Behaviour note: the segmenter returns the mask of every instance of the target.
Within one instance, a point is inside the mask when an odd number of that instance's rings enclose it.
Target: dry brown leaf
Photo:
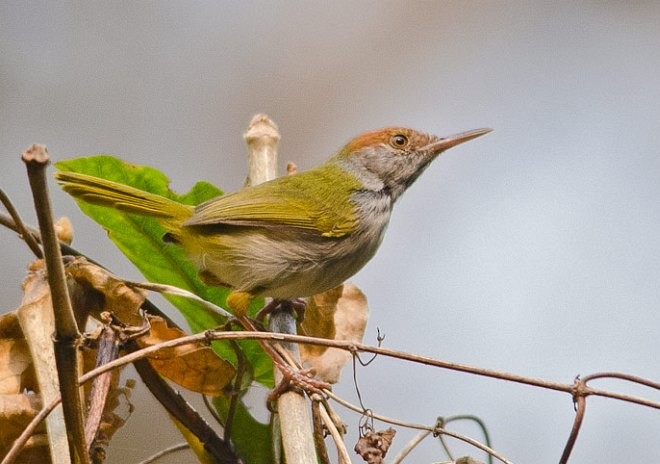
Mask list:
[[[28,346],[24,338],[15,311],[0,316],[0,456],[4,456],[9,450],[14,441],[38,412],[41,407],[40,395],[31,392],[37,389],[34,370]],[[20,462],[48,462],[49,455],[43,424],[18,458]]]
[[[26,388],[24,380],[24,376],[32,366],[32,361],[27,343],[24,339],[18,339],[14,340],[8,339],[0,339],[0,394],[11,394],[20,392]],[[29,386],[34,389],[34,384]]]
[[[326,292],[314,295],[309,300],[305,312],[303,321],[298,324],[298,333],[310,336],[329,339],[335,339],[336,329],[334,320],[337,309],[337,303],[344,290],[344,284]],[[327,347],[310,345],[304,345],[300,348],[303,350],[303,356],[313,356],[317,357],[327,350]]]
[[[18,392],[29,390],[37,392],[29,395],[16,395],[18,402],[14,401],[10,417],[5,410],[0,413],[0,444],[6,440],[11,444],[38,410],[26,408],[28,404],[42,403],[45,396],[47,404],[59,394],[52,339],[54,329],[52,304],[43,261],[37,260],[29,265],[30,272],[23,284],[24,295],[22,303],[16,314],[0,318],[0,388],[18,388]],[[76,258],[65,263],[71,279],[69,287],[72,298],[77,304],[84,306],[82,313],[89,313],[90,309],[101,310],[107,307],[123,315],[124,319],[141,322],[140,318],[132,318],[144,298],[143,294],[128,287],[123,282],[97,266],[88,262],[83,258]],[[114,398],[127,395],[127,388],[118,388],[119,371],[113,371],[111,383],[107,392],[108,401],[104,405],[100,428],[106,440],[124,423],[126,414],[116,413],[117,402]],[[46,432],[28,441],[28,447],[19,457],[19,462],[27,462],[29,452],[31,462],[50,462]],[[57,407],[46,420],[47,428],[57,448],[62,437],[64,449],[68,449],[67,438],[63,426],[61,407]],[[95,366],[97,352],[94,348],[82,351],[82,359],[86,371]],[[91,381],[85,385],[85,391],[89,400]],[[0,405],[8,404],[5,396],[0,396]],[[35,369],[39,375],[39,384],[34,379]],[[42,443],[43,449],[33,447],[36,442]],[[22,412],[15,408],[26,407]],[[45,454],[37,455],[38,450]],[[26,340],[24,334],[29,334]]]
[[[380,464],[384,463],[384,459],[396,433],[396,430],[389,428],[383,431],[369,431],[359,439],[354,449],[368,464]]]
[[[72,299],[77,312],[79,306],[94,306],[92,310],[99,310],[99,305],[103,311],[110,312],[127,326],[141,326],[144,322],[138,310],[146,298],[146,291],[128,286],[124,280],[117,277],[99,266],[89,262],[84,257],[77,257],[66,265],[67,273],[79,284],[83,287],[82,291],[72,291]],[[87,286],[92,288],[101,294],[102,298],[94,300],[94,293],[84,291]]]
[[[36,380],[28,345],[24,338],[18,319],[15,312],[11,312],[0,316],[0,394],[10,394],[19,393],[25,390],[32,391],[37,390]]]
[[[5,456],[15,440],[23,431],[41,408],[41,403],[39,395],[26,393],[0,395],[0,456]],[[19,455],[16,462],[50,462],[50,456],[45,431],[45,424],[42,423]]]
[[[353,284],[348,283],[327,292],[313,296],[310,300],[305,313],[304,321],[298,327],[299,333],[311,336],[337,340],[361,342],[364,334],[368,317],[368,307],[365,295]],[[301,357],[305,366],[313,368],[318,378],[330,383],[338,383],[342,367],[351,359],[351,353],[339,349],[301,345]]]
[[[24,338],[24,336],[17,317],[15,312],[10,312],[0,316],[0,338],[15,339]]]
[[[202,343],[185,345],[159,351],[147,359],[158,373],[178,384],[192,391],[215,396],[223,394],[223,389],[231,380],[235,373],[234,367],[228,362],[218,357],[210,347]],[[177,328],[169,327],[161,317],[149,316],[151,327],[148,335],[141,337],[137,340],[139,346],[144,347],[185,336],[186,333]]]

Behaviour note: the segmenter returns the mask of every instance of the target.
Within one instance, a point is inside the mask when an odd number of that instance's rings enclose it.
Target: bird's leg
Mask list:
[[[289,365],[279,352],[266,340],[259,340],[260,345],[269,356],[282,375],[282,379],[269,396],[269,400],[277,397],[291,388],[298,388],[303,390],[308,393],[317,393],[322,394],[322,390],[331,387],[328,383],[312,377],[312,369],[297,369]],[[254,324],[246,315],[236,317],[245,329],[252,331],[258,331]]]
[[[266,304],[263,308],[258,311],[255,317],[256,322],[260,324],[265,327],[265,323],[264,322],[266,317],[268,316],[281,304],[282,300],[278,299],[273,299]]]
[[[275,365],[280,371],[283,377],[281,381],[269,396],[270,399],[275,398],[291,388],[299,388],[309,393],[318,393],[322,394],[321,390],[325,389],[331,386],[326,382],[313,378],[311,369],[296,369],[289,365],[279,352],[266,340],[257,340],[272,360]],[[239,322],[246,330],[253,331],[259,331],[247,314],[248,307],[253,297],[250,293],[233,291],[227,298],[227,303]],[[281,300],[274,300],[268,305],[276,303],[270,310],[271,311],[284,302]]]
[[[304,315],[307,304],[305,300],[301,298],[291,300],[273,299],[260,310],[255,317],[255,320],[262,325],[266,325],[264,323],[266,317],[271,315],[279,306],[286,304],[295,312],[296,319],[300,324],[304,319]]]
[[[296,319],[299,324],[304,321],[305,312],[307,307],[307,302],[301,298],[297,298],[289,302],[290,306],[295,313]]]

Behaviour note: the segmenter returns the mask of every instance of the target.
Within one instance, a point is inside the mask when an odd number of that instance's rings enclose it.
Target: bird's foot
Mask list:
[[[316,393],[323,395],[323,390],[331,387],[329,383],[313,377],[313,369],[295,369],[283,362],[275,362],[282,375],[282,379],[271,392],[268,397],[269,403],[273,403],[283,394],[289,391],[294,390],[301,392],[305,392],[310,395]]]

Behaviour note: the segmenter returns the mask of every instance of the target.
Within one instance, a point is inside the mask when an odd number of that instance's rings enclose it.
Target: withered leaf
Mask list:
[[[25,382],[23,381],[25,373],[32,367],[32,361],[27,343],[24,339],[0,339],[0,394],[7,394],[18,393],[26,388]],[[29,386],[34,389],[34,384]]]
[[[89,262],[84,257],[77,257],[66,265],[67,272],[75,281],[84,287],[91,287],[102,295],[101,310],[111,312],[127,326],[141,326],[143,322],[138,310],[146,298],[146,291],[128,286],[125,281],[99,266]],[[82,300],[86,302],[90,300],[89,295],[82,296]]]
[[[356,453],[360,455],[368,464],[384,464],[384,459],[396,433],[396,430],[389,428],[383,431],[370,431],[363,435],[358,441],[354,449]]]
[[[221,395],[225,386],[230,382],[235,373],[234,367],[228,362],[218,357],[210,347],[201,343],[197,343],[161,350],[148,358],[150,363],[158,373],[178,384],[190,390],[208,395]],[[141,337],[137,340],[139,346],[146,347],[185,336],[185,332],[177,328],[169,327],[162,318],[155,316],[149,316],[151,327],[148,335]]]
[[[361,342],[364,334],[368,318],[368,304],[365,296],[355,284],[347,283],[334,289],[311,297],[305,313],[305,318],[298,328],[300,334],[317,337],[338,340]],[[351,353],[340,349],[301,345],[301,357],[305,366],[314,368],[317,377],[329,383],[335,383],[339,381],[340,372],[343,367],[351,358]]]
[[[14,442],[42,407],[39,395],[26,393],[18,393],[16,394],[0,394],[0,456],[5,456]],[[23,451],[19,454],[17,462],[50,462],[50,455],[45,433],[45,422],[37,428],[37,433],[31,437]]]
[[[38,390],[36,382],[34,370],[28,345],[24,337],[15,311],[0,316],[0,394],[10,394],[19,393],[25,390],[32,391]]]
[[[40,395],[32,392],[38,389],[29,349],[14,311],[0,316],[0,456],[6,455],[15,440],[41,408],[41,402]],[[37,433],[29,442],[18,458],[20,462],[48,462],[49,453],[45,436],[45,425],[42,423]]]

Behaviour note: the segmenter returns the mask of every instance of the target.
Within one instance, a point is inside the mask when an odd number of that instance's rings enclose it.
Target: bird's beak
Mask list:
[[[486,134],[493,130],[489,128],[483,128],[464,132],[443,138],[441,138],[425,147],[424,146],[424,151],[433,155],[437,155],[448,149]]]

